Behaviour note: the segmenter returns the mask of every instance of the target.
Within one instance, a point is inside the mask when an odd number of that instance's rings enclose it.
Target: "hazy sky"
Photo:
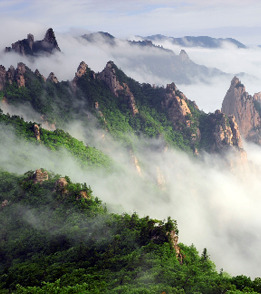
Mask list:
[[[159,33],[171,36],[198,35],[207,35],[215,37],[233,37],[246,44],[261,44],[261,37],[259,33],[261,26],[260,14],[261,8],[261,1],[257,0],[153,0],[128,0],[122,1],[108,0],[10,0],[0,0],[0,20],[2,32],[7,32],[10,27],[19,32],[24,31],[27,33],[28,29],[39,28],[53,27],[55,31],[60,32],[71,30],[107,31],[118,37],[126,37],[130,35],[146,35]]]

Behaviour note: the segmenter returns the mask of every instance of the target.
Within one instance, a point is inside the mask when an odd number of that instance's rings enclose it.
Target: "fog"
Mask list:
[[[260,213],[261,203],[260,193],[261,185],[259,177],[261,169],[261,150],[258,146],[244,143],[249,162],[245,165],[233,159],[233,155],[227,155],[228,159],[233,161],[232,169],[221,158],[205,154],[200,160],[179,151],[168,149],[163,152],[162,141],[135,140],[136,154],[141,174],[135,166],[133,156],[107,135],[95,129],[88,130],[88,137],[79,120],[65,127],[70,133],[90,145],[101,149],[112,157],[121,169],[120,173],[105,174],[101,171],[93,173],[79,164],[67,151],[62,150],[58,153],[47,149],[42,145],[32,145],[16,137],[12,129],[0,127],[0,166],[12,172],[22,173],[42,167],[62,175],[69,175],[73,181],[84,182],[91,186],[94,192],[111,210],[119,212],[138,212],[140,216],[148,215],[165,220],[169,216],[177,220],[180,232],[180,242],[190,245],[194,243],[200,252],[205,246],[218,269],[222,268],[233,275],[241,275],[260,276],[261,258],[260,248],[261,240],[261,217]],[[57,34],[57,40],[63,52],[49,57],[42,57],[33,61],[12,54],[0,56],[0,63],[7,67],[22,61],[34,70],[38,68],[43,75],[48,76],[50,72],[54,72],[60,80],[72,79],[79,63],[83,60],[95,71],[101,71],[108,60],[113,59],[117,65],[132,77],[141,82],[149,82],[153,84],[164,85],[171,81],[152,75],[142,64],[136,69],[128,70],[128,56],[149,55],[157,54],[155,50],[132,49],[124,42],[119,42],[118,47],[112,50],[110,46],[101,43],[101,46],[87,44],[84,40],[75,37],[76,34]],[[216,67],[233,75],[240,72],[247,73],[241,79],[251,95],[261,90],[261,48],[238,49],[227,45],[220,49],[185,48],[192,61],[208,66]],[[224,96],[230,84],[230,79],[224,78],[211,79],[208,84],[198,82],[195,77],[195,83],[191,85],[177,85],[190,100],[195,100],[199,107],[207,112],[220,108]],[[26,106],[9,110],[11,113],[23,115],[25,119],[38,121],[42,118]],[[181,48],[173,48],[167,44],[163,44],[178,53]]]
[[[125,40],[115,39],[115,45],[111,46],[101,38],[97,37],[93,43],[88,42],[79,36],[89,31],[79,30],[74,29],[67,33],[56,33],[56,38],[63,53],[57,53],[49,57],[43,56],[33,60],[13,54],[0,54],[0,63],[7,68],[11,65],[15,66],[18,62],[22,61],[33,70],[37,69],[46,77],[53,71],[59,80],[72,80],[80,62],[85,61],[91,69],[97,72],[102,71],[108,61],[111,60],[128,75],[141,83],[146,82],[161,86],[171,82],[175,82],[180,90],[191,100],[195,101],[200,109],[206,112],[211,112],[221,108],[222,101],[234,75],[238,75],[246,87],[249,93],[253,94],[261,90],[261,48],[257,47],[251,47],[247,49],[239,49],[232,45],[225,42],[222,48],[216,49],[199,48],[195,47],[189,48],[183,48],[173,44],[168,41],[154,43],[171,50],[178,55],[181,49],[185,49],[192,61],[200,65],[206,66],[210,68],[217,68],[229,75],[223,76],[210,77],[202,83],[196,75],[192,80],[190,84],[174,81],[172,77],[165,74],[168,73],[167,66],[169,58],[169,54],[157,48],[147,47],[132,46]],[[36,39],[42,39],[44,35],[44,29],[35,27],[35,31],[29,30],[28,24],[28,31],[34,34]],[[3,37],[2,45],[10,46],[10,34]],[[23,29],[19,38],[13,40],[26,38],[25,29]],[[129,39],[137,39],[134,36]]]
[[[200,252],[206,247],[212,260],[216,263],[218,271],[222,268],[229,273],[235,275],[245,274],[253,277],[260,276],[261,256],[260,249],[261,235],[260,231],[261,221],[260,209],[261,201],[259,194],[261,187],[259,176],[261,168],[261,148],[255,145],[245,144],[248,155],[249,164],[244,164],[239,160],[235,160],[234,155],[227,154],[227,159],[233,164],[227,165],[224,158],[206,154],[200,159],[196,159],[180,151],[170,149],[164,150],[160,141],[143,139],[135,140],[137,163],[141,171],[139,172],[129,153],[107,135],[102,140],[98,130],[93,130],[99,140],[91,141],[84,138],[84,130],[80,128],[80,123],[75,123],[75,127],[71,127],[71,132],[89,144],[96,144],[103,147],[103,151],[110,155],[117,164],[119,170],[109,174],[101,171],[92,171],[82,167],[65,149],[59,152],[51,151],[42,145],[34,145],[16,137],[12,129],[1,126],[0,137],[0,167],[13,172],[22,173],[42,167],[61,175],[68,175],[73,181],[84,182],[91,186],[93,193],[106,203],[109,210],[120,213],[127,212],[136,212],[141,216],[149,215],[154,218],[165,219],[170,216],[178,222],[180,242],[189,245],[193,243]]]

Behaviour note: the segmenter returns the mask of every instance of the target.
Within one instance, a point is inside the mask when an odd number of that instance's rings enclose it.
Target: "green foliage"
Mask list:
[[[0,170],[0,203],[6,202],[0,209],[0,256],[1,260],[0,269],[0,285],[1,293],[7,293],[9,288],[13,293],[162,293],[238,293],[249,291],[260,293],[260,277],[253,281],[249,278],[242,276],[232,278],[222,273],[218,273],[205,248],[200,256],[194,246],[179,245],[183,261],[176,257],[169,234],[173,230],[178,233],[177,223],[169,217],[166,222],[145,217],[141,218],[136,214],[116,214],[108,213],[99,199],[94,196],[92,190],[87,184],[74,183],[66,176],[67,185],[61,187],[57,183],[61,176],[48,173],[49,179],[40,183],[34,182],[34,172],[30,171],[20,177]]]
[[[103,167],[108,168],[112,166],[112,162],[110,158],[97,149],[93,147],[87,146],[81,141],[77,140],[67,133],[62,130],[49,131],[40,127],[40,141],[36,141],[36,138],[34,132],[34,127],[35,123],[30,122],[26,122],[18,116],[11,116],[7,114],[0,113],[0,122],[3,125],[10,126],[17,136],[17,137],[25,140],[32,143],[45,146],[54,151],[59,151],[63,149],[67,150],[79,163],[86,166]]]

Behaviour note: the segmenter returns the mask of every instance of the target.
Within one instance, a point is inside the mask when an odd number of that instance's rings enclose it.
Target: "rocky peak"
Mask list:
[[[182,62],[189,62],[190,60],[189,56],[188,55],[185,50],[182,49],[179,54],[179,56]]]
[[[165,93],[165,96],[162,102],[162,107],[167,110],[168,116],[172,123],[175,129],[179,129],[180,125],[180,123],[185,124],[189,124],[187,115],[190,115],[191,113],[187,103],[188,100],[184,94],[179,91],[174,83],[172,83],[167,85]]]
[[[218,153],[222,153],[229,150],[233,150],[238,151],[243,154],[244,152],[240,132],[234,116],[232,115],[227,116],[219,110],[214,113],[210,114],[207,122],[208,126],[211,126],[212,138],[209,142],[211,142],[209,149],[210,152]]]
[[[48,81],[50,81],[56,84],[59,82],[57,78],[53,72],[51,72],[48,77],[47,80]]]
[[[116,73],[115,66],[113,61],[108,61],[110,62],[107,62],[106,66],[103,71],[99,74],[99,79],[105,82],[110,89],[113,94],[118,97],[118,91],[120,91],[124,89],[117,78]]]
[[[46,170],[45,172],[43,169],[39,169],[35,171],[32,177],[35,184],[38,183],[42,184],[43,182],[48,180],[49,176],[48,178],[48,174]]]
[[[67,194],[68,192],[68,190],[66,189],[68,185],[68,184],[67,180],[63,177],[59,178],[55,183],[55,191],[58,192],[62,193],[63,194]]]
[[[77,73],[76,71],[75,76],[79,78],[81,77],[86,73],[88,66],[83,60],[78,67],[77,69]]]
[[[56,45],[57,45],[56,38],[54,32],[52,28],[49,28],[46,32],[45,36],[43,40],[44,41],[49,42],[47,43],[52,43]]]
[[[27,36],[28,44],[31,49],[33,49],[34,37],[32,34],[28,34]]]
[[[123,96],[127,102],[130,110],[131,110],[132,114],[135,115],[139,112],[137,107],[136,104],[135,98],[129,87],[126,82],[121,83],[118,78],[116,72],[116,67],[113,61],[109,61],[103,71],[99,74],[98,79],[99,79],[105,82],[105,83],[109,88],[112,93],[117,97],[119,97],[119,95]]]
[[[51,29],[48,29],[43,40],[35,41],[34,42],[34,37],[32,34],[28,34],[26,39],[20,40],[14,43],[12,43],[11,47],[7,47],[5,48],[5,52],[14,52],[24,56],[36,56],[42,53],[46,53],[50,54],[55,52],[56,51],[61,51],[56,40],[55,35],[53,29],[49,28]]]
[[[259,93],[255,94],[254,97],[250,95],[246,91],[245,87],[237,77],[234,77],[231,82],[230,88],[228,90],[224,98],[222,105],[222,112],[228,115],[234,115],[236,121],[239,127],[240,132],[245,139],[253,141],[257,143],[261,144],[261,137],[259,133],[259,129],[261,125],[260,111],[261,109],[259,105],[261,101],[261,94]]]
[[[0,90],[4,90],[3,89],[6,83],[11,84],[15,82],[17,83],[18,87],[24,87],[26,82],[25,77],[26,69],[27,71],[25,64],[21,62],[18,64],[16,69],[12,66],[6,71],[5,67],[1,65],[0,68]]]
[[[18,64],[15,74],[16,81],[18,85],[18,87],[24,87],[25,85],[25,79],[24,75],[26,71],[26,67],[25,64],[21,63],[18,63]]]
[[[41,77],[45,82],[46,80],[46,78],[40,73],[38,69],[36,69],[35,72],[34,72],[37,77]]]

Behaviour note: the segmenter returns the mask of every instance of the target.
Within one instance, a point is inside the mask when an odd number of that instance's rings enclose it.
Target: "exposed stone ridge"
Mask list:
[[[174,83],[171,83],[166,86],[165,94],[161,103],[162,108],[166,111],[169,119],[172,123],[173,127],[176,131],[181,131],[185,128],[191,128],[193,125],[192,114],[188,105],[189,100],[187,98],[181,91],[179,91]],[[190,140],[193,145],[196,141],[200,140],[201,135],[199,128],[194,126],[191,136]],[[195,102],[189,101],[197,110],[198,108]]]
[[[67,188],[68,184],[67,180],[63,177],[59,178],[55,183],[55,191],[58,192],[59,192],[64,195],[64,194],[68,194],[68,192]]]
[[[216,152],[220,153],[224,151],[231,150],[233,149],[244,153],[241,137],[238,126],[235,120],[235,116],[228,116],[223,113],[218,109],[215,113],[210,115],[210,120],[208,123],[214,128],[212,129],[213,135],[213,139],[210,149],[211,152]]]
[[[170,120],[171,120],[174,127],[176,129],[180,128],[180,123],[186,124],[189,125],[190,123],[186,116],[191,113],[191,112],[187,104],[187,99],[185,95],[179,91],[174,83],[172,83],[167,85],[165,93],[165,96],[162,102],[162,107],[167,110],[168,116]]]
[[[116,73],[115,66],[113,61],[108,61],[110,62],[107,62],[106,66],[103,71],[99,74],[98,78],[103,81],[104,81],[111,91],[117,98],[119,95],[118,91],[122,91],[124,89],[117,78]]]
[[[75,77],[81,78],[79,77],[81,77],[86,73],[88,66],[83,60],[78,67],[77,70],[76,74],[75,72]]]
[[[26,39],[20,40],[14,43],[12,43],[11,47],[7,47],[5,48],[5,52],[14,52],[24,56],[36,56],[40,54],[45,53],[50,54],[58,51],[60,52],[61,51],[56,40],[56,38],[54,32],[52,28],[49,28],[47,31],[43,40],[35,41],[34,42],[34,37],[32,34],[28,34]]]
[[[182,62],[190,62],[191,61],[187,53],[184,49],[182,49],[179,54],[179,56]]]
[[[40,129],[38,125],[36,124],[34,124],[33,129],[34,127],[34,132],[36,140],[39,141],[40,141]]]
[[[6,71],[5,67],[1,65],[0,68],[0,90],[3,90],[4,86],[5,88],[6,83],[11,84],[15,82],[17,83],[18,87],[24,87],[26,82],[25,80],[25,76],[24,75],[26,71],[26,66],[22,62],[18,63],[16,70],[12,65],[11,67]]]
[[[42,182],[47,181],[49,177],[48,178],[48,174],[47,171],[43,171],[43,169],[37,169],[34,173],[32,177],[35,184],[38,183],[42,184]]]
[[[99,74],[98,78],[106,83],[106,84],[114,95],[117,97],[120,95],[124,97],[128,103],[130,109],[133,115],[135,115],[139,112],[137,107],[136,104],[135,98],[133,94],[130,90],[128,85],[125,83],[121,83],[118,79],[115,68],[116,67],[113,61],[109,61],[103,71]]]
[[[249,95],[244,86],[238,78],[234,77],[231,82],[230,87],[225,96],[222,105],[222,112],[228,115],[234,115],[237,123],[239,127],[241,133],[244,138],[255,142],[261,144],[261,137],[258,129],[260,128],[261,124],[260,112],[259,111],[261,108],[261,93],[258,93],[253,96]],[[258,106],[260,107],[258,111]]]
[[[57,78],[53,72],[51,72],[48,77],[47,80],[48,81],[50,81],[56,84],[59,82]]]

